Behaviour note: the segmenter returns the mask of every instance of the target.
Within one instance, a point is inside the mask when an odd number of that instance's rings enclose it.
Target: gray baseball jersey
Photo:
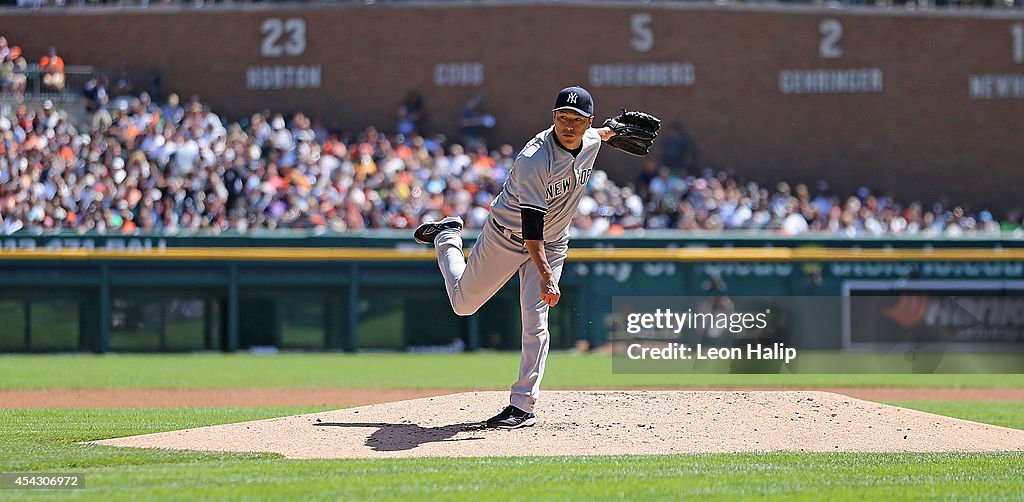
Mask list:
[[[531,413],[539,396],[549,344],[548,316],[549,306],[542,300],[540,275],[522,240],[522,208],[528,208],[544,213],[543,251],[550,266],[555,284],[560,278],[568,248],[569,230],[593,168],[602,140],[597,130],[589,129],[584,133],[580,150],[575,157],[557,144],[552,127],[536,135],[523,149],[517,157],[501,192],[492,203],[492,221],[485,225],[467,260],[464,254],[461,235],[458,229],[441,230],[434,241],[438,262],[454,312],[462,316],[472,315],[514,275],[519,274],[523,332],[519,378],[511,388],[510,405]]]
[[[582,149],[576,157],[555,143],[555,138],[552,127],[536,135],[523,149],[518,156],[501,192],[491,204],[493,218],[502,226],[518,235],[522,235],[521,208],[536,209],[544,214],[544,242],[556,242],[566,239],[593,168],[602,140],[596,129],[589,129],[583,136]]]

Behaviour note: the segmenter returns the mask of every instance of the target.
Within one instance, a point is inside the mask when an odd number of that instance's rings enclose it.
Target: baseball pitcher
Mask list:
[[[514,429],[536,424],[534,408],[538,398],[549,346],[548,312],[560,299],[559,280],[567,252],[570,227],[590,176],[602,142],[635,155],[647,155],[660,127],[660,121],[647,113],[631,111],[607,120],[601,128],[593,128],[594,102],[589,92],[580,87],[568,87],[559,92],[552,111],[553,125],[531,139],[518,155],[502,190],[492,203],[491,219],[483,229],[467,261],[464,256],[461,232],[463,221],[458,215],[422,224],[413,234],[418,243],[435,245],[439,265],[454,312],[462,317],[472,315],[518,272],[521,287],[522,345],[519,378],[511,387],[510,405],[486,422],[487,427]]]

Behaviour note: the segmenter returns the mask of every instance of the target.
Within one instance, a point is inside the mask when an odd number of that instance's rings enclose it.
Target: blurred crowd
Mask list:
[[[0,94],[13,96],[20,101],[25,97],[28,81],[30,66],[20,47],[9,43],[6,37],[0,35]],[[54,47],[50,47],[47,53],[40,58],[38,64],[32,67],[31,71],[38,73],[40,81],[40,90],[46,92],[64,92],[66,83],[65,64],[63,58],[58,55]]]
[[[678,176],[668,169],[649,162],[646,170],[635,183],[638,188],[636,195],[623,188],[632,200],[626,200],[630,222],[625,228],[656,228],[715,231],[728,230],[770,230],[786,235],[795,235],[811,232],[824,232],[848,237],[893,235],[958,236],[997,233],[1020,229],[1020,218],[1016,215],[1001,224],[987,209],[970,215],[963,207],[937,202],[929,206],[916,202],[905,204],[861,186],[854,194],[841,196],[832,193],[826,181],[818,181],[812,188],[802,183],[792,185],[786,182],[777,182],[774,186],[742,181],[726,172],[704,168],[699,175]]]
[[[437,214],[464,214],[472,228],[485,223],[490,199],[499,191],[515,152],[508,144],[491,153],[482,143],[475,151],[466,151],[458,144],[445,145],[418,135],[388,136],[372,128],[344,137],[299,114],[286,118],[280,114],[258,113],[244,122],[228,124],[196,98],[183,103],[173,93],[161,107],[143,93],[137,98],[108,100],[100,82],[84,99],[99,100],[87,130],[77,130],[64,113],[48,101],[38,111],[22,104],[11,119],[0,118],[0,228],[3,232],[69,229],[81,232],[158,233],[242,231],[258,228],[297,228],[341,231],[374,228],[409,228]]]
[[[339,132],[300,113],[288,116],[263,111],[235,124],[226,122],[196,97],[184,101],[172,93],[163,104],[154,102],[147,93],[110,99],[101,82],[91,82],[84,97],[92,121],[77,129],[63,110],[46,101],[40,108],[20,105],[12,118],[0,118],[0,232],[73,230],[78,232],[176,234],[292,228],[339,232],[369,229],[411,229],[424,220],[460,214],[469,228],[480,228],[489,218],[489,204],[510,172],[517,150],[507,143],[490,149],[484,140],[473,141],[470,149],[461,143],[419,133],[420,97],[411,94],[399,107],[393,134],[370,127],[354,133]],[[685,132],[673,124],[664,136],[658,162],[651,161],[634,181],[620,186],[599,170],[591,178],[573,230],[580,235],[614,235],[638,229],[676,229],[689,231],[764,230],[792,235],[818,231],[847,236],[998,234],[1002,225],[987,211],[972,213],[948,204],[905,204],[863,188],[852,194],[833,194],[824,180],[814,185],[757,184],[723,171],[694,169]],[[1002,230],[1019,229],[1020,216],[1012,216]]]

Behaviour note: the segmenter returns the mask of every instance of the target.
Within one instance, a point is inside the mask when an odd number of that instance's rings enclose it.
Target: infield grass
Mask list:
[[[0,472],[85,473],[84,490],[0,490],[0,497],[6,500],[35,499],[143,500],[162,499],[380,500],[415,499],[475,500],[496,498],[511,500],[638,500],[694,498],[737,499],[763,496],[791,500],[875,500],[939,498],[944,499],[1012,500],[1024,493],[1024,455],[1017,453],[983,454],[806,454],[787,453],[648,456],[365,460],[286,460],[274,454],[205,453],[121,448],[76,444],[83,441],[320,411],[324,408],[257,408],[0,410]],[[906,405],[970,419],[987,419],[1005,426],[1024,428],[1024,402],[956,403],[904,403]]]
[[[87,477],[85,490],[0,490],[0,499],[169,500],[220,499],[321,500],[475,500],[495,498],[513,500],[559,500],[742,499],[760,497],[790,500],[910,500],[927,499],[1018,500],[1024,491],[1024,454],[807,454],[787,453],[648,456],[369,460],[286,460],[275,454],[210,453],[135,449],[77,444],[86,441],[320,411],[322,407],[251,408],[67,409],[0,409],[0,472],[83,473]],[[0,356],[0,388],[205,388],[274,387],[456,388],[505,389],[518,370],[518,353],[435,354],[280,354],[272,355],[233,354],[123,355],[38,355]],[[554,353],[548,361],[547,387],[821,386],[1024,387],[1023,375],[613,375],[609,356]],[[990,402],[900,402],[892,404],[1024,430],[1024,401]]]
[[[511,351],[449,354],[337,353],[221,354],[217,353],[141,355],[0,355],[0,389],[65,388],[169,388],[318,387],[462,389],[506,389],[518,374],[519,354]],[[549,356],[544,384],[546,388],[629,388],[741,386],[756,387],[826,387],[879,386],[884,387],[1015,388],[1024,387],[1024,374],[640,374],[613,374],[610,356],[593,354],[579,355],[559,351]]]

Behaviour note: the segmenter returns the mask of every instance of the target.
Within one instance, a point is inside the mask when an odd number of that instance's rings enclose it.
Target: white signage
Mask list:
[[[780,71],[778,79],[778,88],[784,94],[835,94],[858,93],[879,93],[883,91],[883,71],[879,68],[837,68],[833,69],[785,69]]]
[[[266,57],[298,56],[303,54],[307,46],[306,31],[306,25],[304,20],[300,18],[291,18],[283,20],[279,18],[267,18],[261,25],[261,33],[263,37],[260,47],[261,56]]]
[[[695,67],[693,63],[683,62],[666,62],[664,63],[643,63],[603,64],[591,65],[589,72],[589,84],[593,87],[671,87],[692,86],[695,81]]]
[[[1024,99],[1024,74],[977,74],[969,76],[968,88],[970,99],[981,100],[1004,99]]]
[[[835,19],[824,19],[819,24],[819,32],[822,36],[819,45],[819,56],[824,59],[838,59],[842,57],[843,53],[842,49],[839,44],[843,34],[843,28],[841,22]]]
[[[251,90],[313,89],[320,88],[322,81],[322,69],[320,65],[270,65],[266,66],[250,66],[246,73],[246,89]]]
[[[439,87],[479,86],[484,83],[485,68],[483,63],[475,62],[468,63],[446,63],[438,64],[434,67],[433,78],[435,85]]]
[[[654,40],[653,32],[651,28],[652,16],[647,13],[638,13],[632,15],[630,19],[631,33],[632,31],[631,45],[634,50],[641,53],[650,51],[653,46]]]

